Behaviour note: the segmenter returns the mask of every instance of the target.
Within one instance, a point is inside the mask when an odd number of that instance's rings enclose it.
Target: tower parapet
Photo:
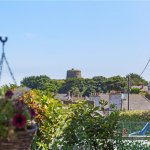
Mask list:
[[[68,79],[69,78],[81,78],[81,71],[79,70],[75,70],[73,67],[71,70],[67,70],[67,74],[66,78]]]

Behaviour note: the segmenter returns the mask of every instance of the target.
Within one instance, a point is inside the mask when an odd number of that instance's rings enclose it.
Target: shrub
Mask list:
[[[124,111],[120,112],[119,117],[120,115],[119,120],[119,121],[128,122],[149,122],[150,120],[150,111],[136,110],[132,110],[128,111]]]
[[[139,94],[140,93],[140,89],[138,88],[131,88],[131,89],[130,93],[133,94]]]
[[[101,115],[99,111],[99,107],[94,108],[89,105],[86,101],[77,101],[76,103],[68,105],[64,105],[57,100],[46,96],[42,93],[38,91],[30,91],[26,96],[28,105],[33,107],[38,114],[36,117],[37,121],[39,121],[39,130],[36,138],[34,139],[35,141],[32,146],[32,150],[38,147],[39,150],[58,149],[68,150],[75,149],[84,148],[92,150],[111,150],[116,149],[120,150],[141,149],[145,148],[145,150],[149,148],[149,146],[143,143],[135,142],[123,141],[121,135],[122,130],[118,131],[119,126],[118,121],[123,121],[127,122],[132,121],[149,121],[150,117],[149,116],[150,111],[127,111],[119,113],[118,111],[114,111],[110,114],[106,116]],[[100,102],[104,105],[105,103]]]
[[[119,112],[117,111],[112,112],[109,116],[104,116],[99,113],[99,107],[94,108],[85,101],[80,100],[73,104],[67,105],[62,105],[59,101],[41,94],[36,91],[32,91],[30,94],[26,95],[28,105],[33,107],[38,114],[37,120],[39,120],[39,131],[35,142],[38,147],[42,149],[57,149],[61,146],[62,149],[65,149],[65,147],[71,147],[76,145],[80,146],[85,145],[90,145],[92,149],[97,149],[110,150],[115,148],[117,144],[115,141],[121,135],[117,131],[117,125],[119,116]],[[33,102],[33,97],[37,100]]]
[[[121,131],[123,127],[124,128],[126,129],[126,133],[127,135],[134,132],[142,130],[143,128],[146,124],[146,123],[150,121],[150,111],[145,111],[135,110],[132,110],[128,111],[124,111],[120,112],[119,119],[119,128]]]

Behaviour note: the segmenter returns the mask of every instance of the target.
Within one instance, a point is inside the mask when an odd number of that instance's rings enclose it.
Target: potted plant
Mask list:
[[[23,95],[29,91],[29,89],[20,87],[21,88],[16,88],[12,90],[7,90],[4,94],[0,96],[0,150],[25,150],[29,149],[30,146],[34,135],[36,131],[36,125],[34,121],[34,117],[36,113],[35,113],[33,109],[24,103],[23,96]]]

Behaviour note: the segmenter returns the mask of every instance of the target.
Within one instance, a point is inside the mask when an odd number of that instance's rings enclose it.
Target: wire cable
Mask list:
[[[141,76],[145,71],[150,61],[150,59],[149,59],[146,65],[140,75]]]

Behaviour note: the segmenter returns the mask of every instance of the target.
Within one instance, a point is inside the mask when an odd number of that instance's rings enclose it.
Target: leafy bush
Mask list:
[[[128,122],[149,122],[150,120],[150,111],[136,110],[132,110],[128,111],[124,111],[120,112],[119,117],[120,115],[119,120],[119,121]]]
[[[65,147],[72,147],[76,145],[79,146],[86,145],[90,145],[92,149],[97,149],[110,150],[114,149],[117,145],[116,140],[121,135],[117,131],[117,125],[119,116],[119,112],[117,111],[112,112],[110,115],[105,116],[101,115],[99,111],[99,107],[94,108],[85,101],[77,101],[76,103],[68,105],[63,105],[58,101],[54,99],[41,94],[36,91],[31,91],[31,94],[27,93],[26,97],[27,101],[26,102],[29,106],[34,108],[34,110],[39,114],[35,117],[39,122],[39,129],[37,137],[35,141],[37,143],[33,143],[34,146],[38,145],[39,148],[44,149],[57,149],[61,146],[62,149],[65,149]],[[34,96],[34,101],[32,100]]]
[[[31,107],[33,107],[37,115],[36,118],[39,123],[39,130],[35,139],[32,145],[32,150],[36,150],[38,145],[38,150],[58,149],[67,150],[77,149],[98,150],[115,150],[113,149],[122,150],[128,150],[133,149],[131,150],[141,149],[148,150],[150,146],[141,142],[134,141],[134,142],[127,140],[122,140],[122,129],[120,126],[120,132],[118,131],[119,127],[118,121],[122,121],[127,123],[127,131],[131,124],[128,122],[135,121],[137,122],[142,121],[149,121],[150,117],[149,116],[150,111],[127,111],[119,113],[118,111],[114,111],[110,114],[108,116],[104,116],[99,113],[99,107],[94,108],[89,105],[86,101],[79,101],[73,104],[68,105],[64,105],[57,100],[50,97],[44,95],[44,93],[37,91],[31,91],[25,95],[26,103]],[[135,131],[141,129],[141,126],[136,126]],[[101,105],[105,104],[102,100]]]
[[[140,89],[138,88],[131,88],[131,89],[130,93],[133,94],[139,94],[140,93]]]

